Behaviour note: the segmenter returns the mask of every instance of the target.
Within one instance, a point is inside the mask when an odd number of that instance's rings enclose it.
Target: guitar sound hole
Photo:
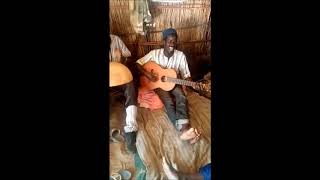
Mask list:
[[[161,79],[162,82],[166,82],[167,78],[164,76],[162,76]]]

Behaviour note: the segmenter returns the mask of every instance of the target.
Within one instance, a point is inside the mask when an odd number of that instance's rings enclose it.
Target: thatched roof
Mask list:
[[[178,33],[178,49],[188,54],[210,54],[211,42],[211,0],[186,0],[182,3],[162,3],[149,1],[149,8],[155,25],[147,36],[140,35],[135,32],[130,22],[129,2],[130,0],[109,0],[110,33],[120,36],[135,57],[141,57],[150,51],[151,49],[160,48],[162,44],[162,30],[169,27],[172,27],[176,29]]]

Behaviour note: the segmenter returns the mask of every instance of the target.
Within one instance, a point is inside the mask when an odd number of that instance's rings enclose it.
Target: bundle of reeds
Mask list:
[[[130,0],[110,0],[110,15],[109,13],[110,21],[110,32],[121,37],[135,57],[141,57],[147,53],[152,49],[161,47],[162,43],[162,30],[171,27],[176,29],[179,37],[178,40],[180,42],[178,49],[186,53],[199,54],[206,54],[211,49],[211,45],[210,41],[211,33],[210,17],[211,13],[211,0],[187,0],[182,3],[159,3],[151,2],[149,7],[153,18],[154,27],[150,28],[147,35],[143,36],[136,34],[130,23],[129,2]]]

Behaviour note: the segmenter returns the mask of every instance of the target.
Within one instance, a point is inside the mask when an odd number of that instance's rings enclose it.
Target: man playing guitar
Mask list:
[[[176,47],[178,35],[175,29],[170,28],[162,31],[163,38],[164,48],[152,50],[146,55],[140,59],[136,61],[138,70],[141,74],[145,76],[150,80],[154,82],[158,81],[162,77],[158,77],[153,71],[149,72],[142,66],[151,61],[153,61],[159,65],[163,68],[168,69],[174,69],[177,73],[179,78],[186,80],[191,80],[191,76],[185,54],[180,51],[175,49]],[[182,133],[180,138],[184,140],[189,140],[191,144],[196,142],[199,139],[200,133],[199,134],[195,128],[191,128],[189,121],[189,117],[187,105],[187,99],[182,89],[187,87],[177,85],[170,91],[166,91],[160,88],[155,89],[155,91],[158,95],[164,104],[169,118],[175,127]],[[200,90],[203,88],[201,84],[194,88]],[[175,105],[171,96],[172,94],[175,98]]]

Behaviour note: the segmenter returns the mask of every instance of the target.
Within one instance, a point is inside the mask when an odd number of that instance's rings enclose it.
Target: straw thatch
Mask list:
[[[187,0],[182,3],[162,3],[149,1],[149,7],[153,20],[155,26],[150,28],[148,33],[144,36],[136,34],[130,22],[129,2],[130,0],[110,0],[109,5],[110,9],[109,13],[110,25],[110,32],[121,37],[132,53],[134,57],[140,58],[152,49],[159,48],[162,46],[162,36],[161,31],[166,28],[171,27],[176,29],[179,37],[178,42],[178,49],[187,54],[210,54],[211,36],[211,21],[210,17],[211,13],[211,0]]]

